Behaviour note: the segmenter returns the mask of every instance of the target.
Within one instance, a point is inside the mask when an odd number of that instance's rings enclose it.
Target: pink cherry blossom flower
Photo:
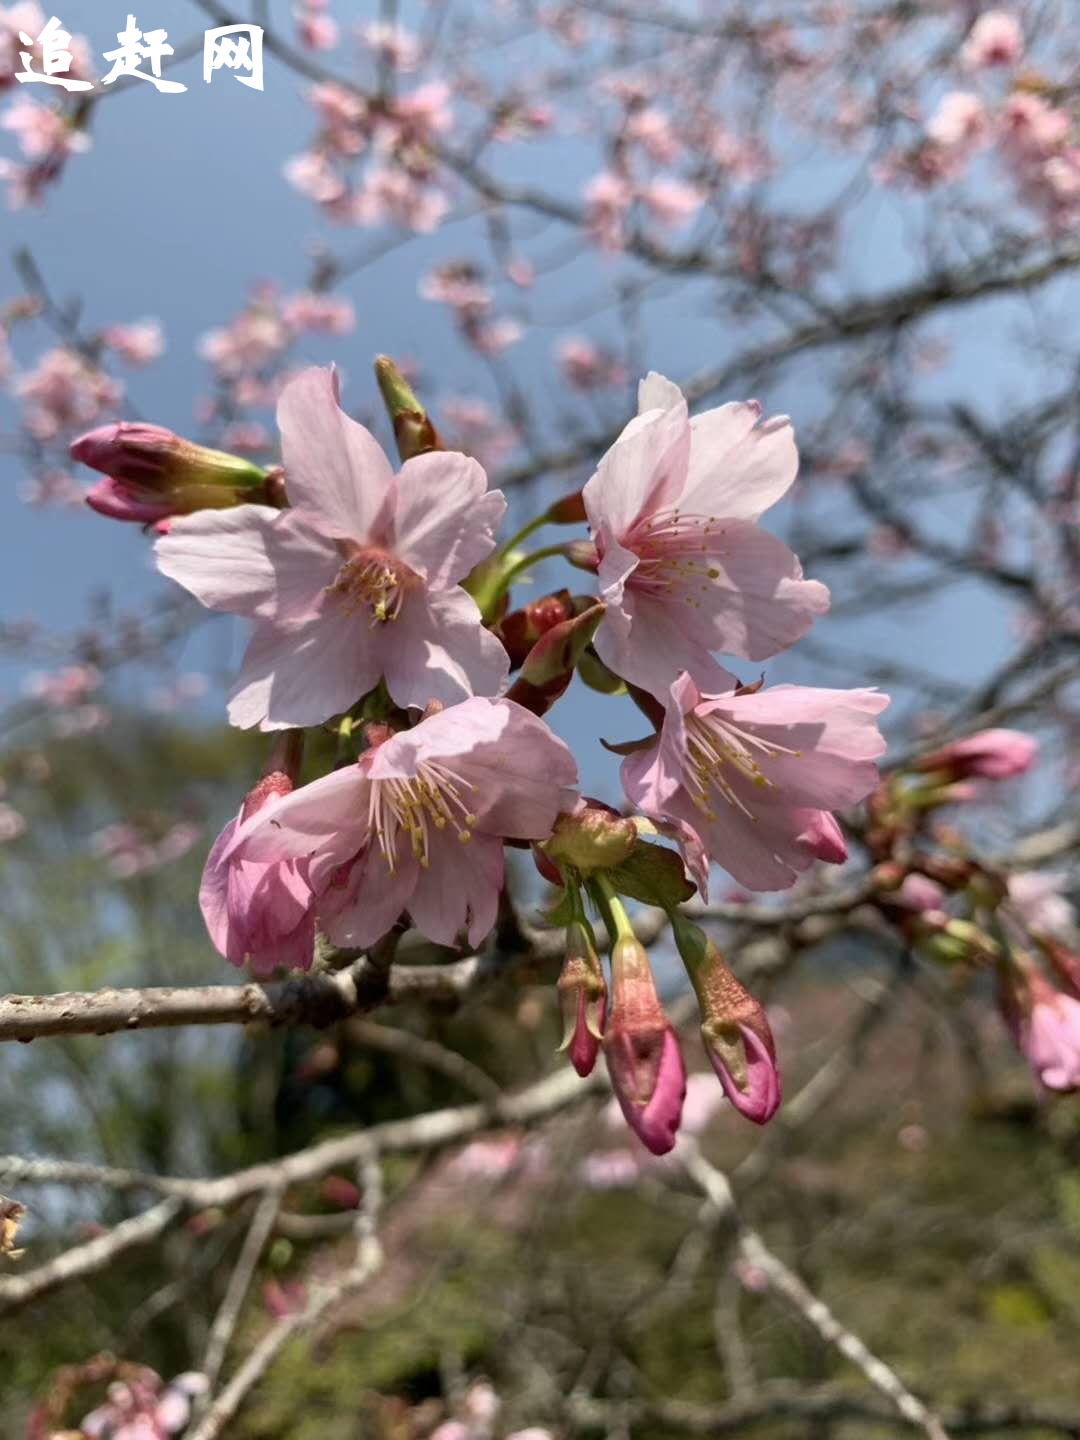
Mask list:
[[[101,337],[104,345],[132,365],[143,365],[158,359],[164,353],[165,345],[164,335],[160,322],[154,319],[147,319],[132,324],[108,326],[104,329]]]
[[[1072,878],[1065,872],[1032,872],[1011,872],[1006,878],[1009,908],[1030,930],[1053,938],[1067,940],[1074,936],[1077,925],[1077,913],[1063,892],[1070,888]]]
[[[33,0],[29,3],[17,3],[7,8],[0,8],[0,91],[14,85],[16,73],[24,68],[19,53],[26,48],[20,39],[20,31],[35,38],[42,32],[47,16]]]
[[[651,107],[644,107],[632,111],[626,122],[624,133],[626,137],[639,145],[649,158],[660,164],[671,164],[677,159],[682,147],[675,134],[670,117],[662,111]]]
[[[953,91],[943,96],[926,125],[926,134],[933,143],[953,153],[966,156],[989,138],[990,124],[985,105],[978,96],[967,92]]]
[[[367,226],[391,223],[418,233],[430,233],[437,229],[449,207],[449,201],[443,192],[396,165],[372,166],[366,173],[362,190],[356,196],[351,215],[356,223]]]
[[[361,28],[362,39],[378,58],[398,72],[411,72],[416,68],[421,52],[418,39],[401,25],[384,23],[371,23]]]
[[[298,39],[305,48],[318,51],[330,50],[336,47],[339,37],[339,27],[330,14],[325,0],[304,0],[295,10]]]
[[[638,192],[641,200],[650,214],[658,223],[671,227],[678,227],[686,224],[700,208],[704,201],[703,192],[696,186],[673,177],[661,177],[642,187]]]
[[[568,336],[559,343],[556,353],[564,378],[575,389],[586,392],[601,388],[623,385],[627,378],[626,370],[614,354],[583,336]]]
[[[58,347],[43,355],[34,369],[16,379],[14,391],[24,404],[24,422],[33,435],[42,440],[52,439],[64,432],[90,425],[104,413],[115,408],[123,397],[123,386],[74,351]]]
[[[951,782],[973,779],[1003,780],[1016,777],[1027,772],[1035,760],[1038,750],[1038,740],[1022,732],[1000,729],[991,729],[973,734],[948,744],[920,758],[917,767],[921,771],[947,774]]]
[[[209,1383],[206,1376],[192,1371],[178,1376],[166,1386],[154,1370],[144,1367],[126,1379],[113,1381],[108,1387],[106,1401],[82,1419],[80,1428],[82,1434],[95,1440],[164,1440],[184,1429],[190,1419],[192,1399],[206,1393]]]
[[[1066,1092],[1080,1090],[1080,999],[1057,990],[1039,974],[1032,972],[1027,976],[1028,996],[1014,1027],[1017,1042],[1042,1085],[1051,1091]]]
[[[27,96],[20,95],[10,105],[0,120],[0,127],[14,133],[27,160],[36,161],[86,152],[91,146],[91,139],[85,132],[73,127],[62,112]]]
[[[269,296],[256,296],[248,307],[227,326],[207,332],[199,342],[199,352],[223,377],[234,378],[259,369],[278,357],[292,338]]]
[[[639,412],[601,461],[582,492],[598,555],[600,598],[608,608],[594,642],[603,660],[620,676],[660,697],[683,669],[705,685],[724,689],[724,673],[708,653],[717,650],[755,660],[770,656],[794,643],[828,607],[828,590],[818,582],[804,580],[797,558],[784,543],[754,522],[791,487],[798,460],[790,423],[783,416],[759,425],[760,409],[755,403],[729,403],[689,420],[684,396],[671,382],[653,373],[639,387]]]
[[[960,60],[966,68],[975,70],[998,66],[1011,66],[1016,64],[1023,55],[1024,47],[1023,35],[1016,19],[1006,11],[990,10],[979,15],[971,29],[961,51]]]
[[[513,702],[476,697],[442,711],[368,750],[355,765],[339,770],[265,806],[235,833],[232,855],[250,860],[310,859],[309,880],[318,897],[321,926],[336,944],[366,946],[383,936],[406,908],[416,929],[435,942],[452,946],[463,929],[476,946],[494,925],[504,872],[503,839],[546,839],[558,812],[570,802],[568,790],[577,780],[576,766],[567,747],[539,720]]]
[[[309,886],[306,859],[259,862],[228,855],[238,828],[272,799],[292,793],[295,782],[283,768],[267,775],[248,795],[237,817],[227,823],[209,853],[200,888],[200,904],[210,937],[219,953],[237,967],[249,962],[256,978],[268,978],[278,966],[302,970],[309,970],[314,956],[315,930],[315,898]]]
[[[342,297],[310,292],[302,292],[283,300],[281,307],[281,321],[291,330],[298,333],[319,333],[337,336],[348,334],[356,325],[355,309],[351,301]]]
[[[888,704],[888,697],[870,689],[843,691],[782,684],[756,693],[703,694],[685,673],[670,688],[662,730],[648,746],[626,757],[622,767],[622,784],[633,804],[674,833],[703,895],[707,894],[708,860],[715,861],[739,882],[756,891],[788,888],[815,858],[835,858],[832,826],[823,825],[821,813],[855,804],[877,785],[876,760],[886,748],[874,719]]]
[[[592,178],[585,187],[586,225],[588,232],[599,247],[611,251],[619,250],[624,242],[624,223],[634,197],[633,187],[626,179],[609,171],[603,171]]]
[[[491,552],[506,503],[499,491],[488,492],[485,473],[476,462],[454,452],[434,452],[410,459],[396,476],[375,437],[339,409],[332,372],[311,367],[286,385],[278,406],[287,489],[294,508],[283,513],[257,504],[200,513],[177,520],[156,546],[159,569],[211,608],[252,618],[255,629],[228,707],[232,724],[270,729],[317,724],[346,709],[383,679],[397,705],[424,708],[431,699],[450,704],[471,694],[497,692],[510,663],[501,645],[481,624],[476,604],[457,582]]]

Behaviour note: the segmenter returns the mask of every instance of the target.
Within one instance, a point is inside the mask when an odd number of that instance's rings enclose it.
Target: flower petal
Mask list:
[[[792,426],[786,416],[774,417],[754,428],[761,411],[756,402],[728,404],[695,417],[691,422],[692,440],[686,487],[678,502],[684,512],[719,518],[755,520],[786,493],[797,476],[798,456]]]
[[[629,423],[613,446],[606,452],[582,493],[590,524],[595,532],[602,526],[615,538],[623,537],[638,517],[671,501],[684,485],[690,450],[690,427],[685,403],[680,394],[679,401],[664,409],[649,409]]]
[[[295,518],[265,506],[243,505],[228,510],[206,510],[172,520],[168,533],[157,540],[154,550],[159,571],[185,588],[209,608],[251,617],[275,615],[284,603],[291,607],[331,582],[339,564],[327,542],[298,525]]]
[[[500,491],[487,491],[487,476],[477,461],[456,452],[438,451],[407,460],[391,489],[393,537],[389,548],[427,581],[430,589],[441,590],[455,584],[491,553],[495,546],[495,533],[505,514],[507,502]]]
[[[652,600],[673,614],[686,638],[708,651],[717,651],[753,660],[765,659],[793,645],[829,607],[829,591],[820,582],[804,580],[799,560],[782,540],[748,521],[733,520],[701,533],[701,549],[693,570],[672,566],[663,598]],[[682,666],[696,675],[694,666]]]
[[[328,536],[365,541],[371,539],[393,479],[393,470],[381,446],[368,430],[340,410],[333,371],[311,366],[286,385],[278,401],[277,418],[281,433],[287,492],[292,506],[303,512]]]
[[[410,901],[420,870],[417,860],[407,850],[401,853],[392,872],[377,846],[371,845],[349,867],[322,888],[319,905],[320,922],[329,939],[338,946],[361,947],[373,944],[388,933]]]
[[[330,863],[342,863],[357,853],[367,834],[369,783],[360,765],[349,765],[283,795],[270,798],[251,817],[236,828],[225,854],[233,858],[264,862],[312,857],[318,852],[320,861],[327,857]]]
[[[266,621],[256,625],[239,674],[230,692],[228,711],[230,722],[240,728],[260,727],[263,731],[320,724],[333,715],[344,712],[376,685],[380,677],[380,663],[363,624],[338,604],[327,603],[316,616],[296,628],[284,629]]]
[[[461,931],[466,931],[470,945],[477,946],[492,929],[496,919],[499,893],[505,873],[502,842],[490,836],[475,834],[464,844],[451,831],[443,831],[433,846],[429,866],[419,870],[416,887],[407,905],[415,927],[430,940],[443,945],[454,945]]]
[[[474,694],[496,694],[509,671],[509,658],[500,642],[480,624],[480,613],[473,599],[459,586],[437,593],[409,592],[396,620],[382,627],[379,635],[381,666],[390,695],[399,706],[422,708],[435,699],[449,706]]]

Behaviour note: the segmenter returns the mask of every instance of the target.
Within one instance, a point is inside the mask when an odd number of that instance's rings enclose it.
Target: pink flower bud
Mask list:
[[[646,953],[636,940],[628,936],[617,941],[612,955],[613,1009],[604,1037],[603,1046],[613,1089],[628,1123],[652,1154],[663,1155],[674,1147],[686,1090],[686,1075],[678,1039],[660,1004]]]
[[[817,859],[827,863],[842,864],[846,862],[848,855],[846,840],[838,823],[830,812],[821,810],[807,812],[807,822],[804,829],[796,838],[796,844],[808,850]]]
[[[607,1003],[607,988],[599,958],[596,953],[589,930],[583,921],[575,920],[567,927],[565,960],[558,982],[558,989],[564,1024],[563,1049],[567,1050],[571,1062],[578,1074],[585,1078],[594,1068],[603,1034]]]
[[[1032,737],[1021,732],[1004,729],[993,729],[980,732],[951,743],[921,758],[917,766],[920,771],[944,774],[950,782],[972,779],[1004,780],[1024,774],[1032,765],[1038,749],[1038,742]]]
[[[538,716],[545,714],[568,687],[577,665],[593,638],[605,612],[604,604],[596,604],[583,612],[555,625],[544,633],[532,648],[525,660],[518,678],[507,693],[507,698],[514,701]]]
[[[1080,1091],[1080,999],[1057,990],[1043,975],[1029,965],[1020,970],[1014,967],[1002,981],[1001,997],[1002,1009],[1017,1046],[1026,1057],[1037,1078],[1046,1089],[1058,1092]]]
[[[89,431],[71,443],[71,458],[105,475],[85,496],[90,507],[109,518],[145,524],[158,522],[170,516],[211,508],[225,508],[250,500],[263,499],[264,471],[240,457],[199,446],[162,427],[151,424],[120,422]]]
[[[714,943],[697,927],[676,912],[672,916],[674,936],[696,992],[702,1016],[701,1034],[708,1057],[728,1099],[744,1116],[760,1126],[773,1117],[781,1102],[782,1091],[773,1036],[764,1008],[737,980]]]
[[[308,884],[308,860],[250,861],[230,853],[236,829],[273,799],[292,792],[299,768],[302,732],[290,731],[281,734],[271,754],[267,772],[245,799],[239,815],[225,826],[208,856],[200,888],[200,904],[210,937],[218,951],[235,966],[250,963],[255,976],[268,977],[277,966],[307,970],[314,959],[315,898]]]

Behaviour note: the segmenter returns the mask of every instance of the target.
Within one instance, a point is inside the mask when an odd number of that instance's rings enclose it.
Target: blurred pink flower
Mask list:
[[[948,744],[920,757],[916,768],[922,772],[943,773],[951,782],[972,779],[1004,780],[1025,774],[1035,761],[1039,747],[1036,739],[1022,732],[1003,729],[991,729],[978,732]]]
[[[24,422],[33,435],[42,440],[54,439],[63,432],[87,427],[118,405],[123,397],[123,386],[74,351],[61,347],[46,352],[40,359],[36,368],[18,377],[13,390],[24,406]]]
[[[312,292],[302,292],[282,300],[281,318],[284,325],[294,332],[319,333],[340,336],[350,333],[355,326],[356,320],[354,305],[347,298]]]
[[[160,322],[155,319],[147,319],[132,324],[108,326],[104,329],[101,337],[104,344],[130,364],[143,365],[158,359],[164,353],[165,345],[164,335]]]
[[[568,384],[581,391],[589,391],[600,388],[615,387],[626,383],[627,373],[625,368],[613,353],[582,336],[568,336],[559,343],[556,353],[561,370]]]
[[[365,43],[379,59],[398,72],[410,72],[415,69],[420,57],[420,44],[416,37],[399,24],[381,23],[369,23],[361,28],[360,33]]]
[[[1008,12],[1000,10],[988,10],[979,15],[969,33],[960,53],[961,63],[968,69],[980,69],[998,66],[1013,66],[1021,59],[1024,49],[1023,35],[1017,20]]]

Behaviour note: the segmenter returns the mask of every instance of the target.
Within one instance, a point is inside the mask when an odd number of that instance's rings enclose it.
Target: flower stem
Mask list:
[[[565,543],[540,548],[523,556],[506,570],[500,578],[499,594],[503,593],[520,574],[532,566],[547,558],[565,555]]]

